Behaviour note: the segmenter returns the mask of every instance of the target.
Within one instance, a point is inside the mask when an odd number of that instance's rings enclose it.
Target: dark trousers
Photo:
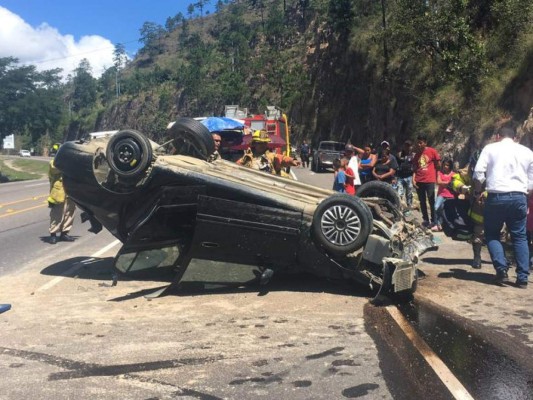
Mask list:
[[[527,282],[529,274],[529,251],[527,243],[526,229],[527,209],[527,199],[526,194],[517,192],[512,192],[508,193],[489,193],[484,205],[484,219],[485,237],[493,265],[497,272],[507,272],[508,266],[503,247],[500,238],[500,233],[504,222],[510,232],[517,266],[516,265],[517,280],[521,282]]]
[[[309,164],[309,154],[303,154],[302,152],[301,157],[302,168],[303,167],[307,167]]]
[[[417,182],[418,189],[416,189],[417,193],[420,203],[421,210],[424,222],[428,223],[430,221],[428,215],[427,202],[429,202],[430,209],[431,215],[431,223],[434,224],[436,223],[435,204],[435,183],[421,183]]]

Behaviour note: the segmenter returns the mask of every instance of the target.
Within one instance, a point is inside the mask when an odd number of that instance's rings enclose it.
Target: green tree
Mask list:
[[[346,37],[349,33],[351,29],[355,15],[352,6],[353,1],[349,0],[329,0],[327,19],[328,22],[335,32],[339,33],[342,37]]]
[[[62,87],[59,75],[61,71],[59,69],[37,72],[35,66],[17,66],[18,60],[11,57],[0,58],[0,138],[13,133],[26,135],[32,144],[36,143],[41,136],[49,132],[57,132],[63,116]]]
[[[420,55],[424,56],[433,69],[433,81],[456,81],[464,92],[471,94],[479,88],[480,81],[486,62],[484,44],[477,36],[473,30],[467,3],[465,0],[434,0],[430,3],[426,2],[405,0],[397,0],[389,13],[390,24],[385,35],[390,33],[395,50],[404,60],[415,59],[421,59]]]
[[[118,100],[121,93],[121,72],[125,65],[128,59],[126,53],[125,46],[121,43],[117,43],[114,48],[114,55],[113,59],[114,63],[115,83],[115,93]]]
[[[191,19],[194,13],[195,8],[195,4],[189,4],[187,8],[187,13],[189,17],[189,19]]]
[[[145,22],[140,30],[140,37],[139,42],[143,44],[143,47],[140,51],[141,53],[146,54],[150,57],[153,57],[157,55],[162,53],[163,49],[161,39],[165,31],[162,26],[153,22]]]
[[[210,0],[198,0],[194,5],[196,8],[200,10],[200,17],[203,18],[203,13],[204,7],[208,5],[210,2]]]
[[[97,84],[96,79],[92,77],[90,62],[86,59],[82,59],[75,70],[73,79],[72,80],[72,110],[76,112],[85,111],[87,114],[95,104],[97,97]]]

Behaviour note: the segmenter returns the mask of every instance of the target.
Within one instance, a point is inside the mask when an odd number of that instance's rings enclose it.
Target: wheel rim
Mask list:
[[[126,139],[118,142],[115,146],[114,151],[114,157],[117,167],[122,171],[130,171],[134,169],[138,163],[138,162],[141,157],[141,150],[138,144],[134,140],[130,139]]]
[[[361,220],[354,210],[349,207],[341,205],[337,205],[330,208],[325,211],[321,219],[321,229],[324,236],[327,240],[333,244],[344,246],[353,243],[359,235],[361,231]]]

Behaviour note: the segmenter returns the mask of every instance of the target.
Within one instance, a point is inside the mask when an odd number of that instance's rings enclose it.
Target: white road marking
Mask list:
[[[295,174],[293,170],[291,168],[290,173],[290,174],[294,180],[298,181],[298,179]]]
[[[404,333],[441,380],[448,389],[454,398],[458,400],[475,400],[472,396],[438,356],[429,346],[417,333],[397,308],[393,306],[387,306],[386,309],[402,330]]]
[[[96,252],[88,258],[75,264],[70,268],[61,276],[56,277],[47,283],[37,289],[36,292],[41,292],[49,289],[54,286],[60,282],[66,277],[71,275],[78,271],[79,269],[85,265],[95,261],[94,258],[98,257],[115,246],[121,242],[118,240],[116,240]]]

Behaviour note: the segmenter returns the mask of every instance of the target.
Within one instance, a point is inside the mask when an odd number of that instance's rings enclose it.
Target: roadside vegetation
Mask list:
[[[0,132],[17,132],[22,148],[34,147],[44,154],[51,144],[92,131],[122,128],[138,129],[158,141],[164,135],[166,124],[180,116],[222,115],[225,104],[237,104],[253,113],[263,112],[266,105],[276,105],[288,114],[296,139],[305,137],[315,143],[320,140],[331,139],[361,144],[386,138],[394,144],[423,131],[436,143],[457,140],[476,147],[503,120],[523,121],[533,104],[531,73],[533,61],[533,3],[529,0],[387,0],[212,0],[201,0],[189,5],[187,15],[169,16],[164,26],[147,21],[139,29],[141,49],[133,60],[129,60],[122,44],[115,45],[115,62],[98,80],[92,77],[90,64],[84,59],[66,82],[60,81],[58,71],[37,72],[33,66],[19,67],[13,58],[0,59]],[[204,10],[208,3],[215,4],[216,11],[210,15]],[[458,143],[450,148],[464,148],[464,143]]]
[[[11,159],[3,157],[0,157],[0,183],[28,180],[47,178],[48,170],[48,163],[42,161],[23,159]]]

